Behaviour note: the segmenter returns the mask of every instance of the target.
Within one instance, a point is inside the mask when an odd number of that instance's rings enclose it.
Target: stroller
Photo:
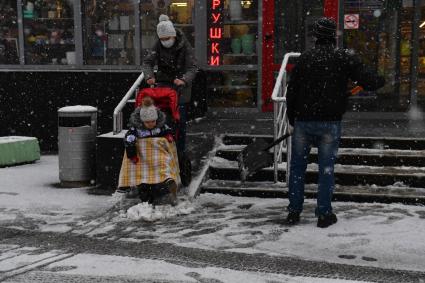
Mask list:
[[[175,205],[177,200],[176,196],[178,185],[181,181],[180,175],[182,175],[179,164],[180,159],[174,142],[178,136],[178,125],[180,118],[178,106],[178,94],[174,89],[167,87],[159,87],[155,88],[146,88],[141,90],[137,95],[135,104],[136,108],[142,105],[143,100],[147,97],[151,98],[154,104],[159,110],[165,114],[165,123],[163,128],[167,128],[167,136],[152,136],[149,138],[139,138],[146,136],[140,132],[134,136],[138,137],[131,142],[131,151],[126,145],[126,149],[121,168],[118,188],[131,189],[127,193],[127,197],[132,198],[140,197],[143,203],[146,201],[154,205],[169,204]],[[136,130],[132,127],[126,135],[126,142],[128,142],[128,135]],[[137,153],[137,159],[136,163],[130,161]],[[153,132],[160,128],[156,128],[148,132]],[[169,137],[172,133],[173,138]]]
[[[156,107],[166,114],[167,118],[166,122],[173,130],[174,141],[178,141],[180,133],[179,132],[179,127],[180,117],[178,100],[181,89],[177,88],[173,85],[165,83],[157,83],[154,87],[141,89],[136,97],[135,106],[136,108],[140,106],[144,97],[148,96],[152,98]],[[183,186],[189,186],[192,177],[191,174],[192,169],[190,160],[185,152],[181,152],[177,151],[180,171],[180,178]]]

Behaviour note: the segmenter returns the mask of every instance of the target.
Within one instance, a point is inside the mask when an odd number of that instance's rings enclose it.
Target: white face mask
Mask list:
[[[175,41],[175,38],[170,38],[170,39],[163,41],[161,41],[161,44],[166,48],[170,48],[174,45]]]

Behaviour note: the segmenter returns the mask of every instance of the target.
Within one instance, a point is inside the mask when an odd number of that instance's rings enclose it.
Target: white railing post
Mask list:
[[[144,78],[144,73],[142,72],[132,86],[127,92],[114,110],[113,117],[113,133],[114,135],[118,134],[122,131],[123,127],[123,119],[122,110],[125,106],[127,102],[132,96],[137,94],[137,91],[139,86],[143,80]]]
[[[298,57],[302,54],[298,53],[287,53],[284,57],[278,76],[276,80],[272,95],[273,106],[274,112],[274,141],[288,131],[288,126],[287,107],[286,103],[287,81],[287,75],[286,68],[290,57]],[[282,162],[282,156],[285,146],[279,144],[274,147],[274,181],[277,182],[278,180],[278,167],[280,162]],[[285,143],[286,147],[286,166],[286,183],[288,186],[289,179],[291,151],[291,137],[289,137]]]

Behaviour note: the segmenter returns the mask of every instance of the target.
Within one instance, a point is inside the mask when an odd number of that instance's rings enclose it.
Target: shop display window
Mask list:
[[[285,0],[275,0],[275,41],[274,56],[276,64],[280,64],[282,61],[285,54],[289,52],[302,52],[311,48],[314,46],[315,40],[312,34],[313,27],[316,20],[323,16],[323,11],[324,9],[322,0],[287,1]]]
[[[84,1],[83,26],[83,45],[84,53],[83,57],[85,65],[135,65],[135,8],[134,1],[130,0],[91,0],[89,1]]]
[[[5,1],[0,1],[0,64],[19,64],[19,56],[18,33],[17,8],[17,0],[7,0]]]
[[[141,22],[141,31],[142,53],[144,56],[151,49],[157,40],[156,27],[158,23],[159,16],[162,14],[168,15],[170,19],[174,24],[175,28],[180,29],[185,35],[193,47],[194,45],[194,17],[195,9],[194,0],[143,0],[140,2]]]
[[[25,60],[26,64],[49,64],[54,65],[58,64],[69,65],[75,64],[74,18],[73,13],[73,0],[42,0],[28,1],[23,1],[23,20],[25,47]]]
[[[419,25],[420,30],[419,35],[419,44],[418,73],[419,78],[418,79],[418,100],[425,101],[425,3],[422,2],[421,13],[421,19]]]
[[[387,111],[402,111],[406,106],[406,99],[401,98],[409,87],[408,81],[410,70],[405,64],[410,58],[411,28],[412,23],[411,12],[412,7],[402,7],[401,2],[395,1],[384,1],[358,4],[358,1],[345,1],[345,14],[359,14],[359,28],[344,29],[344,47],[352,50],[358,54],[363,62],[381,75],[385,77],[386,81],[385,86],[377,91],[370,92],[366,91],[362,91],[358,95],[351,97],[352,100],[363,101],[374,101],[379,98],[379,109]]]
[[[208,104],[213,107],[255,107],[257,102],[257,86],[258,78],[257,71],[210,71],[207,78],[207,92]]]
[[[249,64],[256,65],[258,61],[258,54],[257,50],[258,40],[258,1],[253,1],[249,0],[245,1],[237,0],[227,0],[224,2],[223,17],[223,38],[221,42],[221,60],[223,65],[244,65]]]

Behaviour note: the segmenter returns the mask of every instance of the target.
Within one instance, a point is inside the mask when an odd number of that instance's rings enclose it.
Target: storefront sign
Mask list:
[[[211,66],[220,66],[222,63],[221,48],[223,36],[224,23],[223,18],[224,0],[209,0],[208,3],[207,25],[208,35],[208,42],[207,46],[208,50],[207,54],[208,56],[208,64]]]
[[[359,27],[359,14],[348,14],[344,15],[344,29],[358,29]]]

